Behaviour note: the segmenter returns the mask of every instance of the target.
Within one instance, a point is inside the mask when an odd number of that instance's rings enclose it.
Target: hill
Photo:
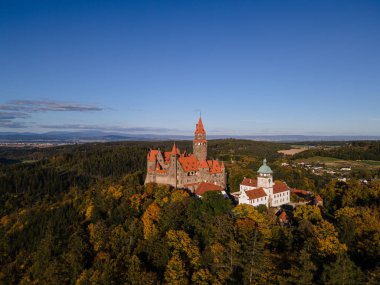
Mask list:
[[[357,181],[346,183],[331,181],[316,189],[324,199],[325,207],[303,206],[296,209],[290,224],[284,225],[272,209],[256,208],[249,205],[237,205],[215,192],[209,192],[201,199],[186,191],[152,184],[143,186],[146,154],[149,148],[170,148],[172,142],[119,142],[70,145],[43,149],[29,148],[23,149],[1,148],[0,185],[0,284],[261,284],[338,284],[342,281],[355,284],[376,284],[380,277],[380,238],[379,210],[380,204],[380,183],[362,184]],[[292,183],[312,183],[306,172],[282,172],[279,162],[284,158],[277,151],[287,147],[281,144],[235,140],[209,141],[210,156],[225,158],[230,177],[238,181],[240,175],[252,172],[263,157],[269,157],[276,175],[295,175]],[[191,142],[178,142],[179,148],[190,149]]]

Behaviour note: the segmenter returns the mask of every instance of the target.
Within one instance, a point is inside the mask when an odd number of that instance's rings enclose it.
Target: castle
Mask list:
[[[149,183],[168,184],[174,187],[179,188],[188,189],[194,192],[201,183],[206,184],[210,186],[215,185],[226,189],[227,177],[224,163],[217,160],[207,160],[207,147],[206,132],[200,117],[194,134],[193,147],[193,154],[188,154],[185,150],[182,154],[174,143],[171,151],[150,150],[147,156],[147,174],[145,184]]]

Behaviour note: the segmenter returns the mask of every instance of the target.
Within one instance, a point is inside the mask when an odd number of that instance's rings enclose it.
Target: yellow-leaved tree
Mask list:
[[[183,262],[178,254],[174,254],[170,259],[167,265],[165,272],[165,280],[167,284],[180,285],[185,285],[189,284],[188,277],[188,271],[186,270],[184,262]]]
[[[245,204],[240,204],[234,208],[233,212],[237,219],[236,224],[239,230],[243,233],[253,227],[259,231],[265,239],[269,239],[271,236],[270,224],[264,215],[257,210],[253,206]]]
[[[328,221],[322,220],[316,225],[312,225],[313,234],[315,239],[316,246],[317,252],[320,256],[325,257],[331,255],[335,255],[339,253],[345,252],[347,250],[347,246],[339,241],[338,237],[338,233],[335,229],[333,224],[329,223]]]
[[[142,217],[142,221],[144,226],[143,230],[145,239],[148,239],[153,236],[157,234],[158,232],[156,225],[156,223],[159,219],[160,210],[160,206],[157,203],[153,202],[148,207],[144,213]]]
[[[108,229],[104,221],[101,220],[94,224],[92,223],[88,225],[88,227],[90,238],[90,242],[92,245],[94,249],[94,251],[98,252],[104,250],[106,247],[108,243]]]
[[[339,231],[341,239],[349,245],[349,251],[363,259],[367,260],[368,262],[375,263],[380,259],[380,213],[379,208],[359,208],[345,207],[335,211],[335,216],[337,220],[337,227]]]
[[[294,219],[295,217],[298,221],[307,220],[313,223],[317,222],[322,220],[322,216],[319,207],[311,205],[301,205],[296,208],[294,212]]]
[[[200,254],[199,249],[193,242],[189,236],[185,231],[179,230],[180,231],[173,230],[171,230],[167,232],[166,236],[168,240],[168,244],[169,246],[172,250],[173,254],[179,254],[183,253],[186,254],[189,259],[190,263],[195,267],[198,267],[200,262]]]
[[[165,279],[168,284],[187,284],[189,272],[190,270],[194,272],[192,276],[193,281],[198,284],[211,281],[207,278],[212,278],[211,274],[206,269],[200,268],[200,259],[201,255],[198,247],[192,240],[186,232],[181,230],[169,230],[166,235],[168,245],[172,252],[172,256],[168,263],[167,267],[165,271]],[[176,268],[176,272],[172,269]]]
[[[189,197],[189,193],[183,190],[176,190],[171,193],[171,201],[174,202],[178,202],[182,201],[187,198]]]

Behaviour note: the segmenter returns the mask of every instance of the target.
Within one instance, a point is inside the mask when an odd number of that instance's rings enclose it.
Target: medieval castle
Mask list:
[[[206,133],[200,117],[196,126],[195,135],[193,142],[193,154],[188,154],[185,150],[182,154],[174,143],[172,150],[163,152],[159,150],[150,150],[147,156],[147,174],[145,184],[149,183],[168,184],[174,187],[188,189],[194,192],[201,183],[209,185],[211,184],[225,188],[227,183],[227,179],[225,167],[223,162],[221,163],[217,160],[207,160],[207,146]]]

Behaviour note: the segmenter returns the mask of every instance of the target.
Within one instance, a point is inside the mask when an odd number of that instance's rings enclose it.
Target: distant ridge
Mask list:
[[[194,137],[183,135],[168,135],[146,134],[125,134],[112,132],[92,131],[71,132],[53,131],[55,132],[40,133],[31,133],[27,132],[23,133],[11,132],[0,132],[0,142],[54,142],[58,143],[65,142],[91,142],[102,141],[106,142],[119,141],[147,141],[170,140],[190,140]],[[261,141],[289,142],[322,141],[349,141],[372,140],[380,140],[380,136],[350,136],[340,135],[332,136],[300,135],[256,135],[252,136],[220,135],[210,135],[208,139],[224,139],[228,138],[254,140]]]

